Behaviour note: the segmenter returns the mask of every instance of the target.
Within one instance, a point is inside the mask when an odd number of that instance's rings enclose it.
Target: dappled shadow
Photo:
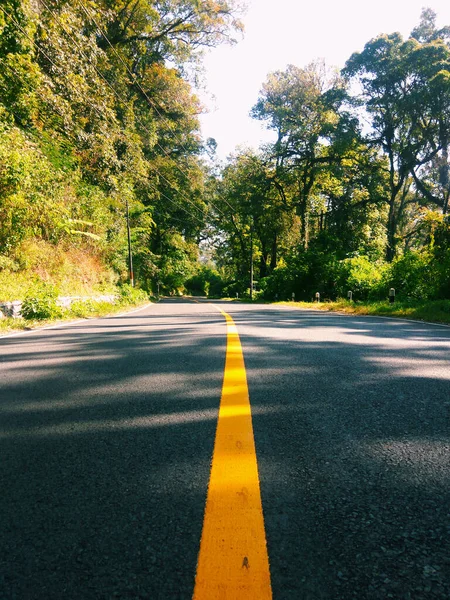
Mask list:
[[[277,406],[275,412],[254,417],[254,425],[274,593],[274,598],[330,599],[367,598],[423,599],[450,597],[449,543],[450,469],[450,330],[418,323],[284,310],[262,309],[257,312],[231,310],[243,342],[252,406]]]
[[[0,482],[1,487],[0,598],[75,598],[191,598],[222,383],[226,341],[224,318],[214,309],[189,316],[187,309],[177,305],[174,316],[166,316],[164,308],[152,307],[148,313],[98,320],[1,340],[2,358],[0,452],[2,459]]]
[[[3,491],[0,592],[10,598],[191,598],[223,375],[226,327],[218,310],[204,304],[175,299],[140,313],[86,322],[21,338],[1,339],[2,360],[0,452],[3,458],[0,479]],[[448,553],[450,353],[450,330],[415,323],[230,303],[219,305],[232,315],[241,337],[247,370],[275,599],[421,599],[450,597]]]

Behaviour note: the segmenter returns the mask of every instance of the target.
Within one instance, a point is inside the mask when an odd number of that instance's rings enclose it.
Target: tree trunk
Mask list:
[[[268,253],[266,252],[262,252],[260,257],[259,274],[260,278],[266,277],[268,273],[267,262],[268,257]]]
[[[445,143],[443,151],[443,165],[440,176],[441,184],[443,188],[444,192],[443,203],[443,214],[446,215],[448,210],[449,203],[450,189],[449,166],[448,162],[449,158],[448,151],[448,147]]]
[[[392,262],[396,254],[396,247],[397,243],[396,236],[397,225],[397,221],[395,213],[395,201],[396,193],[395,195],[392,193],[389,204],[389,212],[387,226],[387,237],[386,258],[387,262]]]
[[[277,264],[277,252],[278,248],[277,241],[277,236],[275,235],[273,240],[272,247],[271,257],[270,266],[271,271],[272,271],[276,268]]]
[[[303,197],[300,202],[299,209],[299,214],[301,222],[300,227],[300,236],[302,245],[305,251],[308,249],[309,239],[309,214],[307,204],[307,198]]]
[[[268,276],[268,258],[269,254],[267,244],[261,239],[262,235],[258,235],[261,247],[261,253],[259,261],[259,277],[262,278]]]

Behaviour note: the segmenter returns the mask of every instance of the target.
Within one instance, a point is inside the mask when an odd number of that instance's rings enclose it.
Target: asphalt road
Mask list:
[[[224,369],[226,330],[224,318],[210,303],[173,299],[130,314],[0,339],[0,600],[191,599],[193,589]],[[450,328],[410,322],[301,311],[281,307],[220,303],[237,324],[245,356],[274,599],[304,600],[399,599],[397,600],[450,599]]]

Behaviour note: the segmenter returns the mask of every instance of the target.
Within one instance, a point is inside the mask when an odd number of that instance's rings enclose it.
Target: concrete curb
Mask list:
[[[118,296],[114,294],[109,295],[87,296],[61,296],[57,298],[56,303],[63,308],[70,308],[71,304],[76,301],[80,301],[85,302],[91,300],[95,302],[109,302],[114,304]],[[17,318],[21,318],[21,311],[23,302],[19,300],[14,301],[0,303],[0,318],[6,317]]]

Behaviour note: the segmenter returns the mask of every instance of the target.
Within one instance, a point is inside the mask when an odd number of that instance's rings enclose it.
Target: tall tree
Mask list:
[[[279,195],[273,183],[273,167],[267,165],[267,158],[250,152],[244,152],[232,158],[225,168],[220,179],[216,180],[214,194],[214,220],[217,231],[223,233],[217,237],[222,247],[225,241],[225,258],[235,265],[238,278],[245,280],[248,276],[251,254],[259,266],[259,278],[265,277],[276,268],[280,250],[287,230],[292,223],[293,215],[288,213],[281,203]]]
[[[193,92],[189,76],[203,49],[232,39],[243,28],[238,18],[239,0],[156,0],[5,0],[0,7],[0,154],[7,156],[6,145],[15,139],[16,154],[8,159],[8,169],[22,168],[22,164],[40,165],[46,170],[45,183],[19,178],[12,189],[4,165],[0,165],[0,184],[9,190],[0,196],[0,203],[6,207],[1,237],[11,249],[16,239],[35,236],[57,243],[64,231],[69,237],[75,229],[66,223],[75,219],[88,228],[94,217],[102,219],[102,224],[94,224],[104,236],[97,250],[120,271],[126,255],[125,198],[129,203],[136,266],[147,280],[164,270],[167,279],[178,257],[187,256],[187,264],[192,262],[206,210],[203,188],[205,175],[200,155],[203,147],[199,129],[200,104]],[[24,191],[38,203],[20,202],[20,235],[13,231],[14,204]],[[42,227],[23,226],[34,214],[39,214]],[[86,244],[93,244],[94,237],[82,233]],[[43,187],[50,191],[47,210]],[[172,255],[171,261],[163,261],[163,253]],[[20,157],[20,144],[25,149],[23,161]]]
[[[277,134],[277,140],[272,148],[276,163],[276,172],[281,194],[282,180],[295,190],[290,201],[295,207],[299,215],[301,224],[301,242],[304,248],[308,248],[310,223],[311,202],[321,174],[333,163],[341,159],[335,155],[332,139],[339,134],[342,143],[348,136],[352,136],[353,122],[339,110],[345,98],[345,91],[337,75],[328,73],[323,63],[313,63],[304,69],[291,65],[284,71],[270,74],[252,111],[253,117],[265,121]]]
[[[368,42],[362,52],[353,54],[347,62],[343,74],[358,81],[361,88],[360,99],[364,105],[370,118],[372,130],[368,137],[369,143],[380,148],[388,158],[389,185],[386,258],[391,261],[396,254],[398,241],[397,232],[402,207],[401,195],[410,174],[412,174],[417,186],[422,187],[421,173],[443,150],[447,143],[449,116],[443,109],[447,101],[448,89],[446,73],[442,71],[442,65],[448,62],[448,48],[442,41],[420,42],[413,38],[404,41],[400,34],[382,35]]]

